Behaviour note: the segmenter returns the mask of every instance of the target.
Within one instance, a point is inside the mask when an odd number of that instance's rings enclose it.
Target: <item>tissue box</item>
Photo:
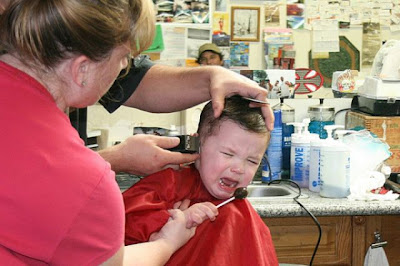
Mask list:
[[[351,129],[359,127],[365,128],[386,142],[390,146],[390,150],[392,153],[392,155],[386,162],[391,168],[392,173],[400,173],[400,116],[373,116],[366,114],[358,112],[350,111],[346,113],[345,123],[346,129]]]

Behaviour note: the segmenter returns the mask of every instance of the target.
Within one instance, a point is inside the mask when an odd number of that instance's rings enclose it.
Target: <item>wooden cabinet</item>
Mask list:
[[[312,265],[344,265],[363,266],[365,255],[370,245],[375,241],[373,233],[379,231],[383,240],[388,242],[387,246],[384,248],[389,260],[390,265],[400,265],[400,258],[398,251],[400,248],[400,216],[331,216],[327,217],[317,217],[322,229],[322,235],[319,247]],[[285,217],[281,218],[262,218],[270,229],[278,257],[280,263],[309,264],[312,255],[318,238],[318,228],[310,217]]]

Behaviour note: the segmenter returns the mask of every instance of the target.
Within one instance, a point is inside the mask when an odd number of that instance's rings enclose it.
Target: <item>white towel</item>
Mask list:
[[[388,260],[384,250],[383,247],[372,248],[371,246],[370,246],[365,257],[364,264],[364,266],[389,266]]]

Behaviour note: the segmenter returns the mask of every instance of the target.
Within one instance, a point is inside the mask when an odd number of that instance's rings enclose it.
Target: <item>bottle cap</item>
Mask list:
[[[333,139],[333,133],[332,135],[333,130],[340,128],[344,128],[344,126],[340,125],[325,125],[324,128],[327,132],[327,139]]]
[[[294,114],[295,110],[293,107],[292,107],[288,105],[282,101],[280,102],[282,103],[279,103],[273,106],[272,109],[275,110],[281,110],[283,112],[293,112]],[[279,98],[282,100],[285,98]]]
[[[322,98],[318,99],[320,100],[320,104],[318,105],[310,106],[308,109],[308,111],[313,112],[334,112],[335,110],[335,108],[333,107],[331,107],[323,105],[323,103],[324,99]]]
[[[274,116],[275,118],[274,123],[274,127],[282,127],[282,114],[281,110],[274,110],[273,113],[274,111]]]
[[[293,125],[294,127],[294,134],[300,134],[302,131],[304,125],[302,124],[304,123],[295,122],[291,122],[293,123],[287,123],[287,125]]]
[[[311,118],[304,118],[302,122],[304,126],[304,133],[306,134],[310,134],[308,127],[309,127],[310,119]]]

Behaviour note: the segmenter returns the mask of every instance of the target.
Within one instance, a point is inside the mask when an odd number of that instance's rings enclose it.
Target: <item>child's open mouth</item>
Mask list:
[[[235,181],[227,178],[222,178],[220,179],[220,183],[223,187],[224,186],[232,188],[236,187],[238,184],[239,183]]]

